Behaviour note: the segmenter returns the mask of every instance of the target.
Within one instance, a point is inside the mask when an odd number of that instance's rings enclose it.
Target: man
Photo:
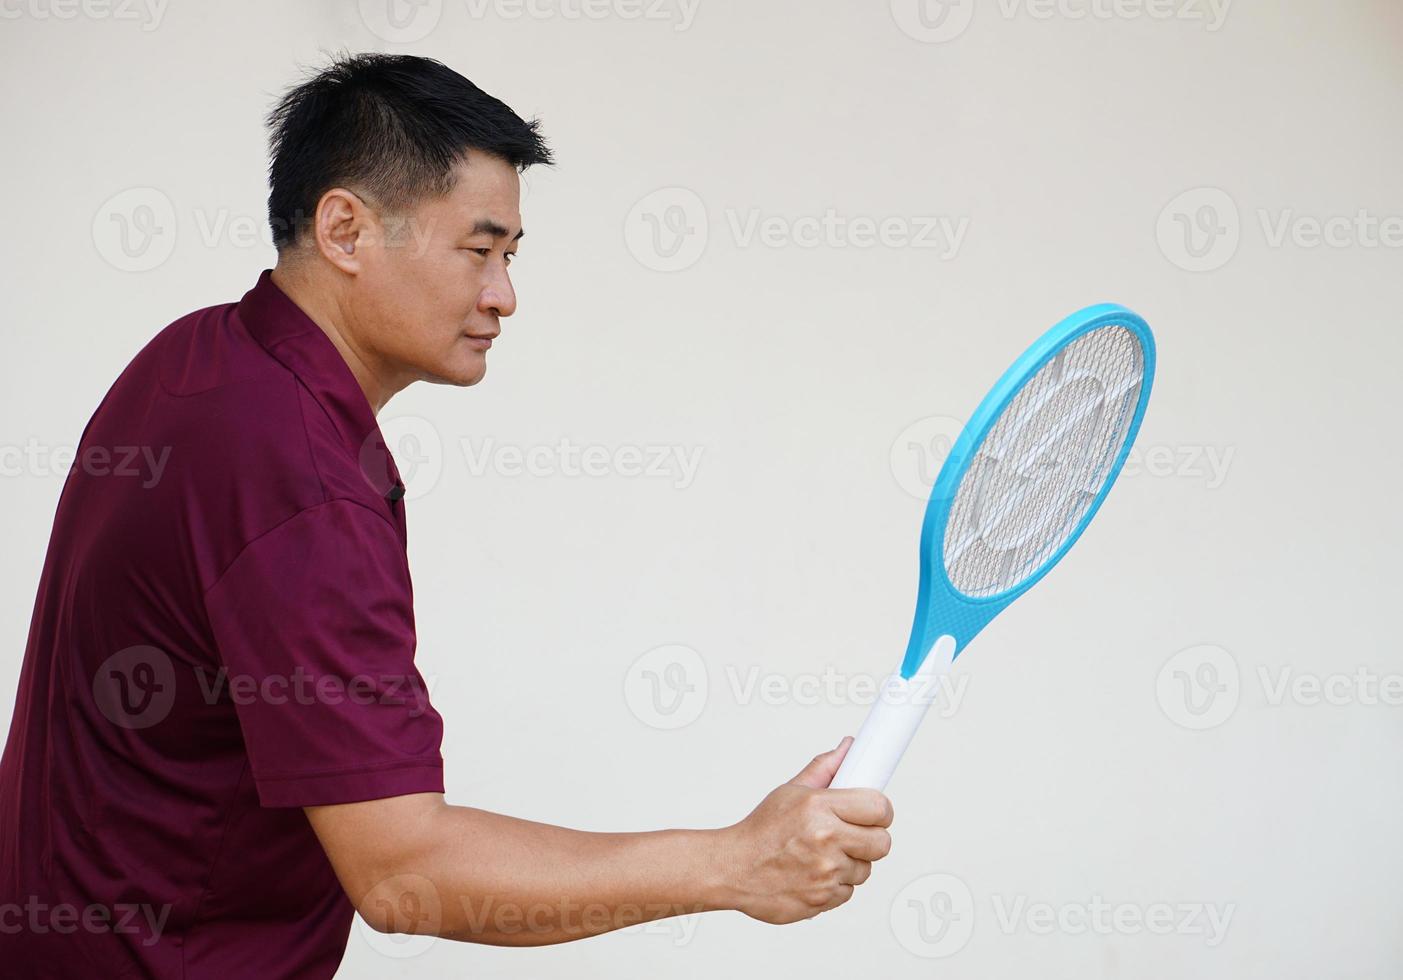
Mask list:
[[[54,518],[0,780],[0,970],[21,977],[331,977],[342,957],[354,908],[376,929],[527,946],[570,940],[669,915],[729,908],[773,924],[802,920],[846,901],[890,847],[891,805],[878,791],[826,788],[850,742],[819,756],[734,825],[719,829],[587,834],[444,802],[440,722],[413,662],[415,641],[402,483],[374,418],[393,395],[415,381],[471,386],[484,377],[488,349],[517,304],[507,269],[522,240],[518,173],[551,157],[536,127],[444,65],[415,56],[344,57],[287,95],[273,112],[270,214],[279,260],[239,302],[197,311],[163,329],[123,371],[86,427]],[[119,454],[138,446],[131,459],[162,461],[145,480],[119,480],[89,461]]]

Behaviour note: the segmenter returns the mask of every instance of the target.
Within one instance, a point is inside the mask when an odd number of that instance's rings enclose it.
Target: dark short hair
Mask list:
[[[424,199],[448,193],[454,185],[453,168],[471,149],[495,155],[522,171],[534,164],[552,164],[551,152],[538,132],[539,120],[525,121],[506,105],[439,61],[418,56],[367,53],[337,56],[331,64],[288,92],[268,115],[271,140],[269,219],[274,243],[280,250],[296,242],[301,229],[311,223],[321,194],[338,185],[367,193],[377,205],[392,211],[405,211]]]

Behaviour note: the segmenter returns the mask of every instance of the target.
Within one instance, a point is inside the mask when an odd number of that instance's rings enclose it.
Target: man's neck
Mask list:
[[[287,263],[280,261],[272,271],[271,279],[326,335],[336,348],[354,375],[372,410],[376,415],[399,389],[385,383],[371,365],[371,358],[359,350],[354,342],[339,326],[345,319],[335,298],[317,287],[304,275]]]

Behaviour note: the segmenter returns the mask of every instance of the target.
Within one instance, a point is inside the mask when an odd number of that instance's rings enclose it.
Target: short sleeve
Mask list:
[[[307,509],[249,543],[206,594],[206,608],[221,662],[220,697],[234,704],[261,804],[276,807],[334,804],[423,792],[443,792],[441,718],[429,702],[427,687],[414,664],[415,638],[411,584],[404,547],[390,522],[354,500],[333,500]]]

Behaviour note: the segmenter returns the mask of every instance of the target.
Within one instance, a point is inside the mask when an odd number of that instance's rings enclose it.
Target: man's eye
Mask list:
[[[475,247],[468,247],[464,249],[485,258],[490,257],[493,251],[492,247],[479,248]],[[510,252],[503,253],[505,263],[509,265],[516,253]]]

